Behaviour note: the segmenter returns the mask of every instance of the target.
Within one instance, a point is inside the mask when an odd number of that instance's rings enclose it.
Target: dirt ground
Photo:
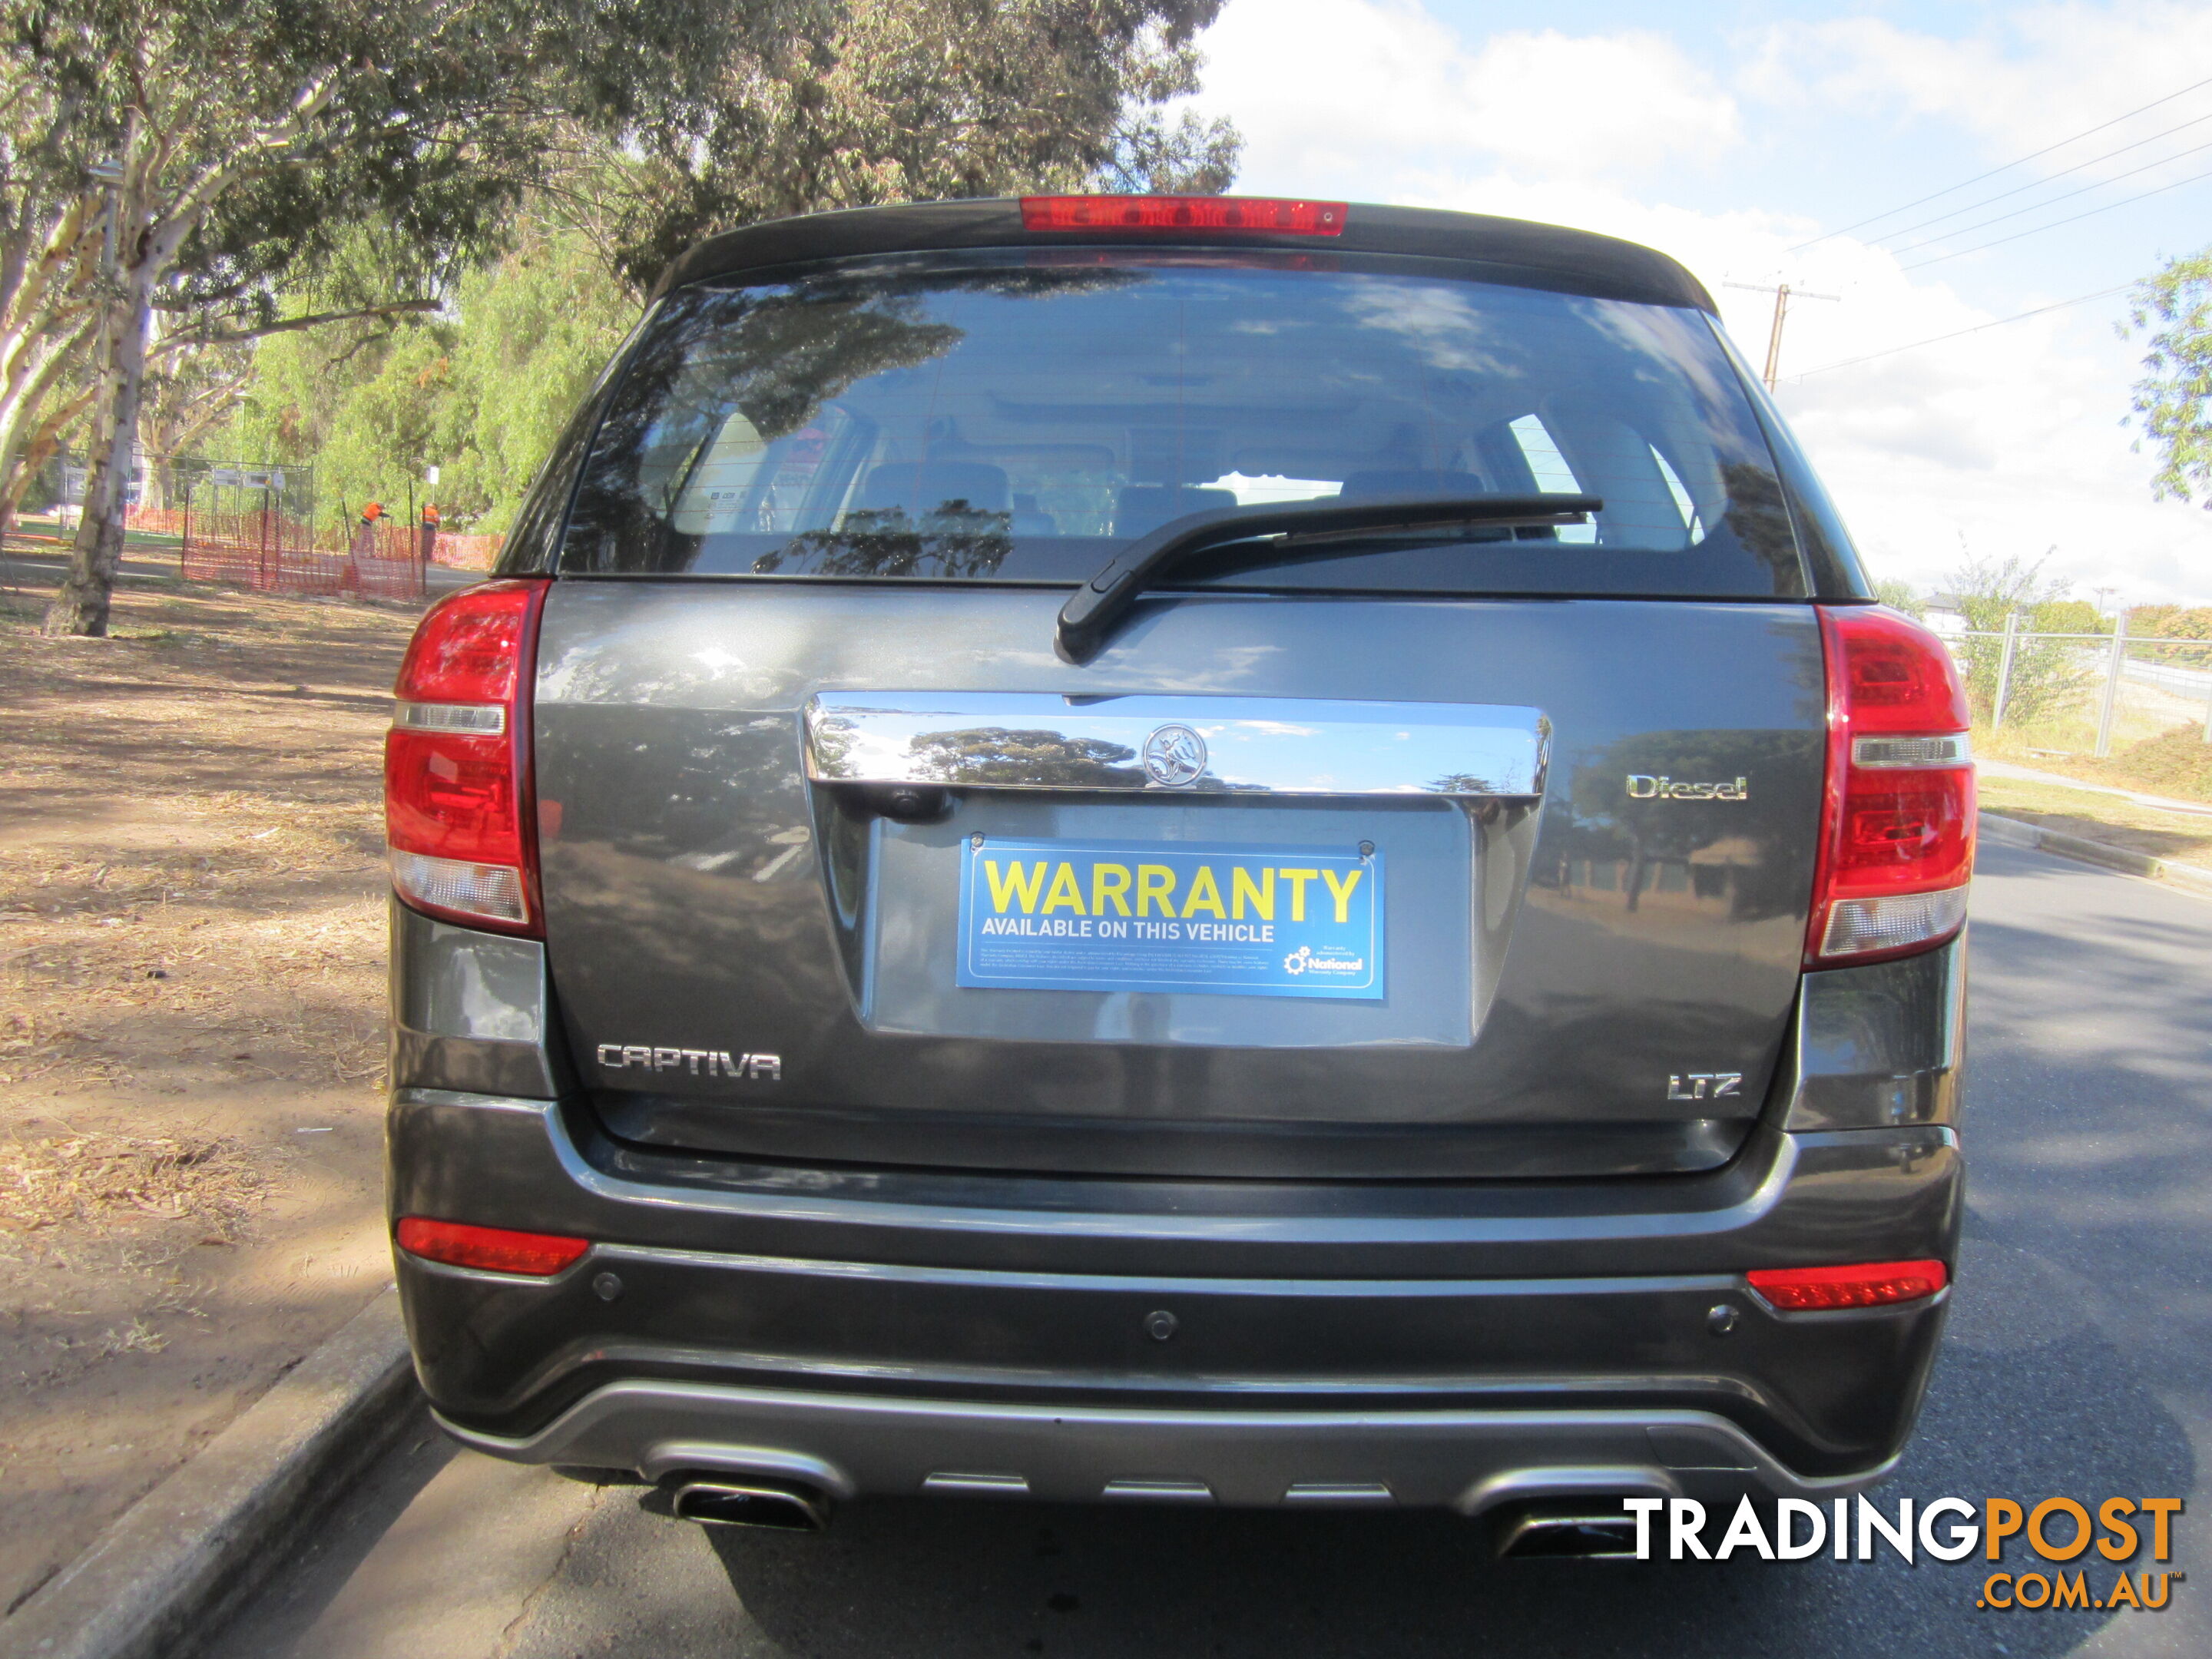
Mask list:
[[[413,608],[265,597],[156,579],[126,581],[109,641],[45,641],[34,633],[47,594],[18,562],[0,597],[0,1607],[10,1612],[149,1488],[361,1307],[391,1275],[380,1217],[380,1101],[386,921],[380,798],[380,738]]]

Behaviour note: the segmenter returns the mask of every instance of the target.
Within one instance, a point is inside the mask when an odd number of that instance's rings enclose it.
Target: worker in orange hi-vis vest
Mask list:
[[[376,532],[384,517],[384,510],[380,501],[371,501],[363,507],[353,541],[352,554],[355,560],[376,556],[378,550],[375,544]]]

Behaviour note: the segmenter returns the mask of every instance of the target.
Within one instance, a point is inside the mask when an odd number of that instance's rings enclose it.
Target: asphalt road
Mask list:
[[[2212,1507],[2202,1503],[2212,1427],[2212,902],[2014,848],[1986,848],[1973,902],[1970,1218],[1949,1337],[1917,1438],[1883,1498],[2186,1496],[2172,1565],[2189,1574],[2163,1612],[1978,1612],[1984,1561],[1730,1563],[1486,1562],[1474,1529],[1449,1516],[1098,1510],[883,1500],[850,1506],[823,1536],[703,1530],[665,1516],[635,1488],[595,1487],[453,1449],[425,1425],[411,1435],[215,1644],[216,1655],[328,1659],[565,1659],[591,1653],[885,1659],[890,1656],[1109,1656],[1552,1655],[1815,1656],[2212,1652]],[[2092,1554],[2091,1587],[2101,1595],[2113,1571]]]

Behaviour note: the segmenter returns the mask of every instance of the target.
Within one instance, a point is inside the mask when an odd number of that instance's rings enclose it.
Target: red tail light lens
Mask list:
[[[1878,606],[1820,609],[1826,663],[1830,737],[1822,843],[1819,856],[1808,950],[1808,966],[1875,960],[1932,947],[1963,925],[1974,846],[1975,796],[1966,696],[1954,664],[1941,640],[1910,618]]]
[[[399,1248],[414,1255],[448,1265],[536,1277],[551,1277],[570,1266],[588,1250],[589,1240],[410,1217],[399,1221],[395,1233]]]
[[[1746,1275],[1752,1287],[1772,1306],[1784,1311],[1813,1311],[1883,1305],[1921,1299],[1945,1289],[1948,1273],[1942,1261],[1930,1259],[1833,1267],[1753,1271]]]
[[[427,612],[409,646],[395,689],[395,712],[386,749],[386,836],[395,884],[404,900],[426,912],[480,927],[532,934],[538,933],[536,846],[530,811],[529,689],[537,624],[546,583],[507,580],[488,583],[448,596]]]
[[[1021,203],[1025,231],[1101,231],[1170,234],[1194,230],[1235,234],[1287,234],[1319,236],[1341,235],[1348,207],[1345,203],[1240,197],[1103,195],[1027,197]]]

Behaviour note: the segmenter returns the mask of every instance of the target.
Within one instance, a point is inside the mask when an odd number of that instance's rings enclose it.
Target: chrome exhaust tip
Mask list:
[[[672,1503],[674,1516],[707,1526],[746,1526],[819,1533],[827,1527],[831,1511],[829,1496],[809,1487],[756,1480],[689,1480],[676,1487]]]
[[[1633,1517],[1620,1510],[1578,1506],[1573,1512],[1524,1512],[1499,1528],[1496,1555],[1502,1559],[1633,1559],[1636,1556],[1636,1528]]]

